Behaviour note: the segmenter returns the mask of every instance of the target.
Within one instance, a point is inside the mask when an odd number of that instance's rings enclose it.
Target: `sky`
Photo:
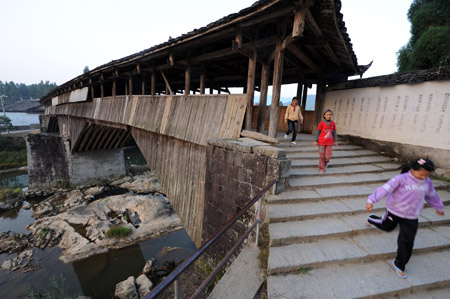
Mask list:
[[[108,62],[140,51],[168,40],[169,36],[176,37],[193,29],[201,27],[224,16],[238,11],[253,4],[256,0],[229,0],[225,1],[213,0],[172,0],[168,1],[154,0],[129,0],[125,1],[111,0],[79,1],[56,0],[0,0],[0,80],[29,84],[45,81],[55,82],[61,84],[81,74],[85,65],[91,69]],[[341,0],[344,19],[359,64],[367,64],[374,60],[372,67],[365,73],[364,78],[392,73],[396,71],[396,53],[410,38],[410,24],[405,16],[412,0]],[[296,93],[296,85],[284,85],[282,89],[282,96],[290,96]],[[311,90],[309,94],[314,94],[316,90]]]

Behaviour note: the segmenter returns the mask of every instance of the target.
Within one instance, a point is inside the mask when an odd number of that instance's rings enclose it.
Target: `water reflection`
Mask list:
[[[17,172],[12,172],[5,174],[0,175],[0,189],[6,187],[15,188],[28,186],[28,176],[27,172],[19,171]]]
[[[44,250],[34,249],[33,261],[38,261],[41,267],[39,270],[28,273],[22,273],[17,271],[9,273],[0,269],[0,289],[2,294],[1,298],[23,298],[30,294],[31,290],[45,294],[49,289],[49,280],[52,276],[61,274],[65,277],[68,288],[68,294],[75,298],[79,295],[85,295],[93,298],[113,298],[116,284],[132,276],[136,277],[140,275],[146,261],[151,258],[155,258],[158,265],[162,265],[164,261],[171,261],[180,262],[190,255],[196,248],[185,230],[180,230],[155,239],[150,240],[125,248],[98,255],[70,264],[64,264],[58,260],[61,251],[58,247],[48,248]],[[16,255],[1,254],[0,259],[0,265],[4,260],[14,258]],[[165,247],[175,247],[179,249],[171,251],[164,250]]]

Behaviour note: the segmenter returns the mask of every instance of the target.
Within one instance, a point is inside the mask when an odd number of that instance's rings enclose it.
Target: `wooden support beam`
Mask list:
[[[95,150],[99,148],[97,147],[99,143],[103,137],[105,133],[106,130],[107,132],[108,127],[102,126],[100,126],[101,129],[97,137],[92,145],[92,146],[91,150]]]
[[[306,111],[307,100],[308,86],[305,81],[305,84],[303,85],[302,100],[301,111],[303,116],[305,117],[306,113],[305,111]],[[304,126],[302,126],[302,131],[304,131]]]
[[[129,76],[129,95],[132,95],[133,93],[133,81],[131,73]]]
[[[307,21],[309,26],[313,32],[316,36],[317,37],[322,39],[324,38],[323,33],[320,27],[315,20],[309,9],[305,9],[305,17]],[[328,42],[327,41],[324,45],[325,49],[327,53],[335,64],[339,66],[341,66],[342,65],[335,52],[332,48]]]
[[[163,78],[165,82],[166,90],[166,95],[169,94],[173,94],[172,91],[172,90],[168,81],[165,75],[163,70],[160,71]]]
[[[141,89],[141,94],[144,95],[145,95],[145,78],[146,77],[142,76]]]
[[[279,104],[281,90],[283,71],[283,65],[284,53],[281,48],[282,46],[282,39],[278,39],[276,46],[276,50],[274,60],[273,86],[272,99],[270,114],[269,129],[268,136],[271,137],[276,138],[278,126]]]
[[[116,80],[114,77],[113,81],[112,90],[112,95],[114,99],[116,96]]]
[[[305,14],[306,10],[304,9],[299,9],[296,13],[294,17],[294,20],[292,32],[292,37],[295,38],[303,36],[303,34],[305,23]]]
[[[185,83],[184,94],[185,96],[189,95],[190,91],[191,77],[191,69],[189,65],[188,65],[185,70]]]
[[[93,99],[95,98],[94,87],[93,83],[91,78],[89,78],[90,89],[91,93],[91,98]]]
[[[310,68],[315,71],[315,72],[320,73],[321,71],[320,67],[310,59],[299,49],[295,46],[295,45],[291,44],[287,46],[287,48],[290,52],[304,63]]]
[[[200,83],[200,94],[205,94],[205,83],[206,69],[205,64],[202,64],[201,66]]]
[[[243,44],[243,35],[242,28],[240,27],[238,27],[236,31],[235,43],[236,43],[237,48],[241,48]]]
[[[320,72],[319,76],[317,86],[315,104],[315,115],[313,125],[313,133],[315,133],[317,129],[317,127],[321,120],[322,116],[324,98],[325,86],[324,74]]]
[[[270,73],[270,65],[268,64],[263,64],[262,67],[261,81],[260,88],[260,98],[258,116],[257,126],[257,130],[260,134],[264,132],[265,124],[265,114],[267,103],[267,97]]]
[[[103,74],[100,74],[100,84],[101,94],[101,98],[105,97],[104,96],[104,88],[103,81],[104,77],[103,79]]]
[[[155,96],[155,91],[156,93],[155,88],[156,88],[155,83],[156,85],[155,78],[155,72],[152,72],[151,77],[151,93],[152,97]]]
[[[96,146],[97,149],[105,149],[105,143],[109,136],[110,136],[111,132],[115,130],[115,128],[109,127],[107,127],[107,128],[104,132],[99,142]]]
[[[249,60],[248,66],[247,83],[247,105],[246,116],[245,129],[250,130],[251,130],[252,120],[252,109],[254,102],[254,94],[255,78],[257,58],[257,52],[255,47],[254,46],[252,56]]]

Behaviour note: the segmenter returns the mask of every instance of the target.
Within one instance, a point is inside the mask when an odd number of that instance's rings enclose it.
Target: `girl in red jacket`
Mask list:
[[[333,115],[333,110],[327,109],[323,115],[323,120],[319,124],[315,135],[315,139],[314,146],[319,145],[319,170],[320,174],[323,174],[328,165],[330,159],[332,155],[332,144],[338,146],[337,141],[336,124],[331,119]]]

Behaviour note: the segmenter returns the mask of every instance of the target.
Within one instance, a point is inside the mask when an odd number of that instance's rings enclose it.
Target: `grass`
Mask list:
[[[106,233],[106,236],[109,237],[119,238],[128,236],[129,235],[132,233],[132,229],[128,227],[122,226],[113,226],[115,227],[111,227]]]
[[[268,227],[268,223],[264,222],[263,222],[260,227],[259,243],[260,251],[258,258],[260,262],[261,268],[264,272],[264,279],[267,279],[268,273],[268,265],[269,251],[269,247],[270,237]]]
[[[299,274],[307,274],[309,270],[308,268],[303,267],[299,269]]]
[[[14,189],[9,187],[5,187],[7,188],[0,189],[0,201],[3,201],[10,197],[16,196],[21,193],[21,187],[19,187]]]
[[[25,142],[23,138],[14,137],[8,136],[4,136],[0,135],[0,170],[15,168],[21,167],[27,165],[27,154]]]
[[[49,282],[50,289],[45,294],[41,294],[38,292],[35,293],[32,289],[29,295],[27,298],[34,299],[67,299],[76,298],[79,296],[78,295],[73,297],[68,295],[68,291],[69,287],[66,282],[66,278],[61,274],[59,276],[53,275],[50,279],[50,284]]]

